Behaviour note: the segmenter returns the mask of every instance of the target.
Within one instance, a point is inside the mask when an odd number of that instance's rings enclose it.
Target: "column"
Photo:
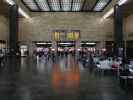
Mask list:
[[[124,46],[123,31],[123,11],[122,6],[116,5],[114,8],[114,31],[115,35],[114,33],[115,45],[115,54],[118,58],[119,57],[125,58],[124,53]]]
[[[16,53],[17,53],[19,49],[18,44],[18,6],[16,5],[12,5],[11,7],[10,5],[9,12],[9,42],[10,54],[12,55],[16,55]]]
[[[76,49],[75,54],[76,59],[80,58],[79,57],[79,53],[78,49],[80,49],[80,42],[82,41],[78,40],[75,42],[75,51]]]

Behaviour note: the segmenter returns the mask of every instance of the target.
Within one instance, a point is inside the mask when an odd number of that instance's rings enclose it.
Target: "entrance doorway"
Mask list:
[[[75,53],[76,48],[75,50],[76,42],[74,41],[57,41],[57,49],[58,47],[57,51],[58,55],[62,55],[67,54],[65,55],[70,54],[74,55]]]
[[[42,56],[46,54],[46,55],[50,53],[52,46],[52,42],[50,41],[36,41],[32,43],[36,44],[34,45],[36,46],[33,52],[34,55],[42,57],[40,56]]]

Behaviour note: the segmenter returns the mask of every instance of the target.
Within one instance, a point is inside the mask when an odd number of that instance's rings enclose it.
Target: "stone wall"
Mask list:
[[[51,35],[52,30],[58,29],[71,30],[80,30],[81,32],[81,40],[99,41],[109,40],[113,40],[113,22],[111,19],[103,22],[101,22],[101,13],[87,13],[75,12],[77,13],[67,12],[46,12],[39,13],[35,12],[37,13],[32,13],[32,17],[29,21],[29,19],[20,19],[19,28],[19,40],[22,41],[47,41],[51,40]]]
[[[124,31],[126,40],[133,40],[133,15],[131,15],[127,17],[124,22]]]
[[[0,40],[6,40],[7,41],[8,40],[9,26],[7,18],[3,16],[0,16]]]

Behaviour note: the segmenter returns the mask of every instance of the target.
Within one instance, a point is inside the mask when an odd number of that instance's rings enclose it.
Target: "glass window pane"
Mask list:
[[[94,11],[102,11],[100,10],[104,9],[104,7],[108,4],[110,0],[99,0],[94,9]]]
[[[70,11],[71,10],[71,6],[72,0],[62,0],[62,3],[61,1],[63,11]]]
[[[49,11],[49,7],[47,1],[45,0],[37,0],[37,2],[42,11]]]
[[[73,11],[80,11],[83,3],[83,0],[73,0],[72,12]]]
[[[60,4],[59,0],[49,0],[49,1],[50,6],[51,4],[52,10],[56,11],[60,11]]]
[[[36,10],[34,11],[38,10],[38,8],[36,4],[35,4],[33,0],[23,0],[23,2],[32,10]]]

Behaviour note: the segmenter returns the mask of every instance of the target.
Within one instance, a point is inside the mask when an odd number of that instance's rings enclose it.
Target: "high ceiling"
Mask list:
[[[60,12],[81,12],[79,11],[83,12],[85,11],[86,12],[100,12],[104,10],[110,3],[113,0],[21,0],[26,7],[31,11],[36,12],[52,12],[50,11],[55,12],[53,11],[57,12],[55,11]]]
[[[125,17],[129,16],[129,15],[133,14],[133,0],[129,0],[129,2],[123,6],[123,12]]]
[[[8,16],[8,5],[1,0],[0,1],[0,15]]]
[[[133,14],[133,0],[128,0],[123,6],[123,17],[125,17],[125,18]],[[114,16],[114,14],[111,14],[110,18],[113,18]]]
[[[113,0],[19,0],[23,2],[28,9],[30,9],[30,11],[37,12],[52,12],[57,11],[62,12],[66,11],[71,12],[85,12],[83,11],[87,12],[91,11],[95,12],[100,11],[106,11],[108,10],[104,10],[106,6],[108,8],[113,6],[110,6],[113,1]],[[127,0],[129,1],[125,4],[123,6],[124,17],[126,17],[132,14],[133,14],[133,9],[132,4],[133,6],[133,0]],[[6,3],[2,1],[4,0],[0,0],[0,15],[8,16],[9,10],[9,5]],[[106,1],[106,5],[104,2],[104,6],[102,2],[102,1]],[[101,3],[99,2],[101,1]]]

